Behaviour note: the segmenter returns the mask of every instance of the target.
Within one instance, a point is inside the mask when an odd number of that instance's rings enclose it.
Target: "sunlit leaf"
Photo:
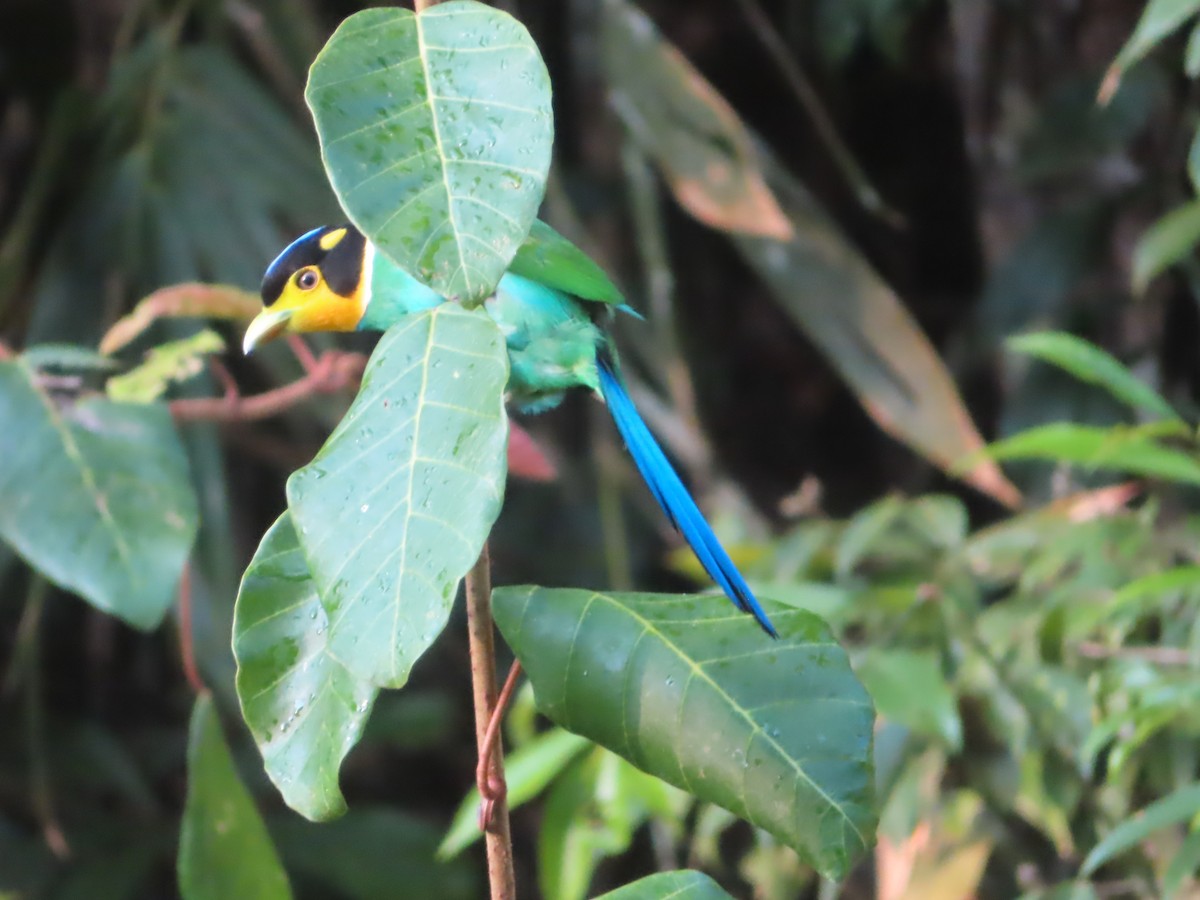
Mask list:
[[[1148,0],[1141,16],[1132,33],[1117,55],[1106,74],[1100,90],[1099,98],[1101,103],[1107,102],[1115,91],[1124,72],[1143,57],[1190,18],[1200,12],[1200,0]]]
[[[287,489],[292,518],[328,619],[327,650],[357,678],[378,686],[402,687],[414,662],[443,629],[459,582],[476,559],[500,507],[504,486],[508,425],[502,398],[508,374],[505,342],[495,324],[482,311],[468,312],[451,303],[406,318],[383,336],[370,361],[357,399],[313,462],[291,475]]]
[[[188,464],[165,405],[123,405],[95,395],[77,399],[53,392],[51,385],[24,360],[0,363],[0,508],[0,537],[50,580],[138,628],[155,628],[173,601],[176,585],[197,530],[196,500],[189,481]]]
[[[1033,356],[1060,367],[1079,379],[1103,388],[1118,400],[1132,407],[1144,409],[1168,419],[1179,419],[1178,415],[1161,395],[1136,377],[1111,355],[1085,340],[1064,332],[1039,332],[1009,338],[1007,345],[1011,350]]]
[[[758,166],[750,135],[731,106],[672,45],[664,41],[648,17],[625,0],[604,0],[602,43],[606,70],[611,87],[610,102],[640,146],[661,168],[678,202],[696,218],[712,227],[787,241],[793,228],[767,185]]]
[[[225,348],[224,340],[214,331],[205,329],[190,337],[159,345],[148,351],[146,362],[126,373],[110,378],[105,385],[107,396],[116,401],[134,403],[150,403],[162,397],[173,383],[183,382],[203,372],[207,355],[220,352]]]
[[[507,785],[507,800],[511,809],[537,797],[562,771],[565,767],[591,744],[587,739],[556,728],[539,735],[526,744],[505,756],[505,778]],[[437,852],[438,857],[444,860],[454,857],[482,836],[478,823],[480,797],[477,788],[472,788],[458,808],[452,823]]]
[[[525,667],[533,685],[539,709],[563,727],[593,739],[645,771],[704,800],[717,803],[778,837],[830,878],[839,878],[871,842],[874,827],[870,752],[873,715],[868,697],[823,622],[805,611],[775,608],[771,614],[781,636],[777,642],[763,636],[751,618],[730,609],[724,597],[602,593],[534,588],[502,588],[493,597],[497,624]]]
[[[1200,783],[1194,783],[1177,789],[1116,826],[1095,845],[1084,860],[1081,868],[1082,874],[1089,875],[1109,860],[1130,849],[1156,831],[1190,819],[1200,813]]]
[[[730,895],[704,873],[688,870],[665,872],[646,877],[599,896],[596,900],[662,900],[667,897],[673,900],[730,900]]]
[[[263,822],[235,768],[210,696],[198,697],[192,714],[188,744],[188,789],[180,835],[178,870],[180,892],[186,900],[226,900],[233,897],[276,898],[292,898],[289,883]]]
[[[328,621],[312,581],[289,515],[285,512],[265,535],[242,580],[235,607],[233,648],[238,664],[236,685],[244,717],[262,754],[267,773],[290,807],[313,821],[331,818],[343,813],[346,805],[338,786],[338,771],[342,760],[359,739],[378,690],[355,677],[327,650]]]
[[[1143,293],[1153,279],[1189,255],[1200,240],[1200,200],[1194,200],[1169,212],[1159,219],[1142,235],[1134,249],[1132,263],[1132,280],[1134,293]]]
[[[417,14],[401,8],[367,9],[345,19],[313,63],[305,96],[314,116],[328,174],[347,214],[383,252],[439,293],[470,304],[490,296],[533,223],[544,191],[553,137],[550,81],[539,51],[523,25],[510,15],[472,0],[450,0]]]
[[[188,283],[162,288],[139,302],[134,310],[116,322],[104,336],[100,343],[100,351],[105,354],[112,354],[132,342],[157,321],[163,318],[194,317],[212,319],[250,320],[263,308],[261,298],[255,293],[231,286]]]

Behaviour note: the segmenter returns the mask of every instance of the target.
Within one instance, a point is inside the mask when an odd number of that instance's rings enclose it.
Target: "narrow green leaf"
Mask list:
[[[206,355],[223,351],[225,342],[215,331],[204,329],[190,337],[162,344],[150,350],[144,363],[126,373],[110,378],[105,386],[107,395],[115,401],[134,403],[150,403],[162,397],[173,383],[185,381],[204,371]]]
[[[0,506],[0,537],[48,579],[138,628],[155,628],[173,601],[177,582],[197,529],[196,500],[189,481],[188,464],[166,406],[120,404],[92,395],[79,400],[52,393],[49,384],[26,361],[0,362]]]
[[[287,488],[291,515],[329,622],[327,651],[359,679],[378,686],[401,687],[415,662],[443,629],[460,580],[476,559],[502,504],[508,425],[502,397],[508,374],[505,341],[496,326],[482,311],[468,312],[450,303],[406,318],[383,336],[368,365],[358,397],[316,458],[289,478]]]
[[[775,607],[771,614],[782,636],[777,642],[763,636],[751,618],[731,609],[725,597],[601,593],[527,588],[502,588],[493,595],[497,625],[528,671],[539,709],[562,726],[600,743],[649,773],[700,798],[718,804],[775,835],[828,877],[838,879],[870,844],[874,827],[871,763],[873,715],[869,699],[824,623],[808,612]]]
[[[1194,783],[1177,789],[1119,824],[1093,847],[1082,864],[1081,873],[1086,876],[1092,874],[1104,863],[1131,848],[1154,832],[1174,824],[1188,820],[1200,812],[1200,783]]]
[[[1058,422],[1032,428],[990,445],[986,453],[996,460],[1019,459],[1040,459],[1078,464],[1094,470],[1111,470],[1148,477],[1200,484],[1200,461],[1190,454],[1165,447],[1135,430]]]
[[[532,225],[543,196],[553,140],[550,80],[538,50],[524,26],[510,15],[473,0],[451,0],[417,14],[398,8],[368,9],[352,15],[342,23],[313,63],[306,91],[330,179],[347,214],[384,253],[440,294],[470,304],[490,296]]]
[[[1169,212],[1159,219],[1143,234],[1134,248],[1132,262],[1132,286],[1135,293],[1142,294],[1153,279],[1190,254],[1200,239],[1200,200],[1194,200]]]
[[[1180,892],[1185,880],[1191,879],[1200,868],[1200,830],[1192,829],[1172,858],[1162,876],[1162,896],[1168,898],[1187,896]]]
[[[508,271],[580,298],[610,304],[620,304],[625,302],[623,295],[594,260],[547,224],[539,219],[534,221],[531,231],[519,248]]]
[[[527,744],[505,756],[505,776],[508,792],[507,797],[510,808],[515,808],[535,798],[560,774],[565,767],[591,744],[587,739],[556,728],[539,735]],[[444,860],[451,859],[483,836],[478,826],[479,793],[477,788],[473,788],[460,805],[448,830],[437,851],[438,858]]]
[[[330,819],[344,813],[346,806],[338,785],[338,768],[350,749],[358,742],[378,690],[354,676],[327,650],[328,624],[289,515],[285,512],[266,533],[242,580],[234,611],[233,651],[238,665],[236,684],[243,715],[263,757],[266,771],[290,807],[311,820]]]
[[[70,344],[39,344],[24,351],[20,357],[31,367],[41,370],[57,370],[67,372],[109,372],[120,367],[118,362],[86,347]]]
[[[866,655],[856,669],[872,698],[880,716],[905,725],[913,731],[940,741],[951,751],[960,750],[962,742],[962,726],[955,697],[943,673],[940,661],[935,653],[896,649],[876,649]]]
[[[1198,128],[1190,144],[1187,162],[1187,169],[1193,192],[1200,194],[1200,128]],[[1194,33],[1200,36],[1200,24]],[[1195,42],[1200,49],[1200,38]]]
[[[1186,47],[1184,68],[1187,76],[1194,79],[1200,76],[1200,22],[1191,29]]]
[[[1111,355],[1087,341],[1065,332],[1040,332],[1012,337],[1006,343],[1011,350],[1033,356],[1065,370],[1078,379],[1103,388],[1117,400],[1132,407],[1144,409],[1166,419],[1179,419],[1178,415],[1160,394],[1140,380]]]
[[[238,777],[210,696],[206,694],[198,697],[191,719],[188,743],[188,788],[180,836],[178,874],[180,891],[185,900],[219,900],[238,897],[267,899],[292,897],[291,889],[272,842],[247,790]]]
[[[1200,11],[1200,0],[1149,0],[1144,9],[1142,15],[1130,36],[1113,61],[1106,82],[1111,78],[1116,78],[1147,54],[1159,43],[1174,32],[1185,22]]]
[[[1120,589],[1113,598],[1113,605],[1118,606],[1150,596],[1165,594],[1200,588],[1200,565],[1184,565],[1153,573],[1130,582]]]
[[[598,896],[597,900],[685,900],[732,900],[722,887],[702,872],[685,869],[674,872],[661,872],[657,875],[649,875],[623,887]]]

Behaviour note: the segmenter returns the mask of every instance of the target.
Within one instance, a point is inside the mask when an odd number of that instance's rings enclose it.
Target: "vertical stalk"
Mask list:
[[[486,543],[479,558],[466,577],[466,599],[476,738],[480,754],[487,751],[487,729],[498,700],[494,643],[494,631],[491,605],[490,561]],[[490,815],[490,825],[485,835],[491,900],[515,900],[515,876],[506,792],[502,789],[496,792]],[[497,739],[491,749],[490,776],[502,782],[503,776],[502,742]]]

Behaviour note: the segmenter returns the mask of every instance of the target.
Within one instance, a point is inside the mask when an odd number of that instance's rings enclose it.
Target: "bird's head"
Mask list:
[[[261,287],[264,309],[248,325],[243,344],[244,352],[249,353],[256,347],[287,332],[351,331],[357,328],[365,312],[365,264],[367,243],[364,237],[354,226],[347,224],[317,228],[301,236],[284,249],[265,271]]]

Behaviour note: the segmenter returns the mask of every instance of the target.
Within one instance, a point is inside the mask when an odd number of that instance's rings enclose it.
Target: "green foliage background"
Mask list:
[[[1197,105],[1190,80],[1200,71],[1199,3],[1011,4],[917,0],[648,3],[508,3],[538,40],[555,86],[556,154],[542,216],[602,260],[646,318],[619,333],[637,397],[759,593],[788,604],[825,644],[824,618],[875,703],[879,846],[837,887],[823,881],[775,838],[538,718],[526,690],[507,724],[519,878],[525,896],[590,897],[661,870],[613,896],[881,897],[1150,896],[1193,890],[1200,853],[1196,700],[1200,659],[1197,401]],[[100,4],[12,0],[0,13],[0,340],[36,352],[0,363],[0,714],[0,889],[2,897],[289,896],[479,896],[483,888],[469,786],[474,765],[461,611],[413,670],[405,692],[378,692],[317,647],[318,669],[282,673],[334,686],[321,700],[339,725],[312,758],[302,735],[273,744],[267,767],[296,776],[287,802],[317,817],[350,807],[335,823],[307,824],[284,806],[253,747],[289,710],[246,707],[248,731],[237,714],[233,663],[279,672],[278,647],[303,639],[294,621],[259,607],[238,612],[274,630],[229,646],[239,577],[270,527],[254,573],[277,608],[323,616],[283,509],[285,478],[311,460],[349,405],[349,395],[319,397],[268,422],[172,425],[161,403],[130,412],[96,393],[114,363],[85,349],[151,290],[193,280],[253,290],[264,266],[293,234],[339,218],[302,96],[307,66],[353,4],[319,0],[129,0]],[[525,421],[560,469],[554,484],[510,483],[493,543],[497,583],[685,591],[704,586],[694,560],[677,550],[593,401],[577,395],[555,414]],[[237,322],[163,319],[119,354],[126,369],[159,347],[121,397],[207,397],[223,390],[198,360],[216,347],[209,326],[238,346]],[[190,641],[213,698],[196,704],[180,664],[174,576],[189,548]],[[299,364],[275,346],[253,361],[223,357],[246,394],[295,379]],[[121,535],[134,535],[165,571],[113,569],[104,584],[81,580],[86,548],[121,558]],[[518,592],[497,596],[500,630],[521,651]],[[341,779],[313,792],[305,766],[335,767],[348,752]],[[568,697],[557,721],[590,733]],[[223,822],[234,839],[212,841],[196,822]],[[370,348],[370,340],[319,338],[314,345]],[[119,490],[104,479],[139,481],[144,492]]]

